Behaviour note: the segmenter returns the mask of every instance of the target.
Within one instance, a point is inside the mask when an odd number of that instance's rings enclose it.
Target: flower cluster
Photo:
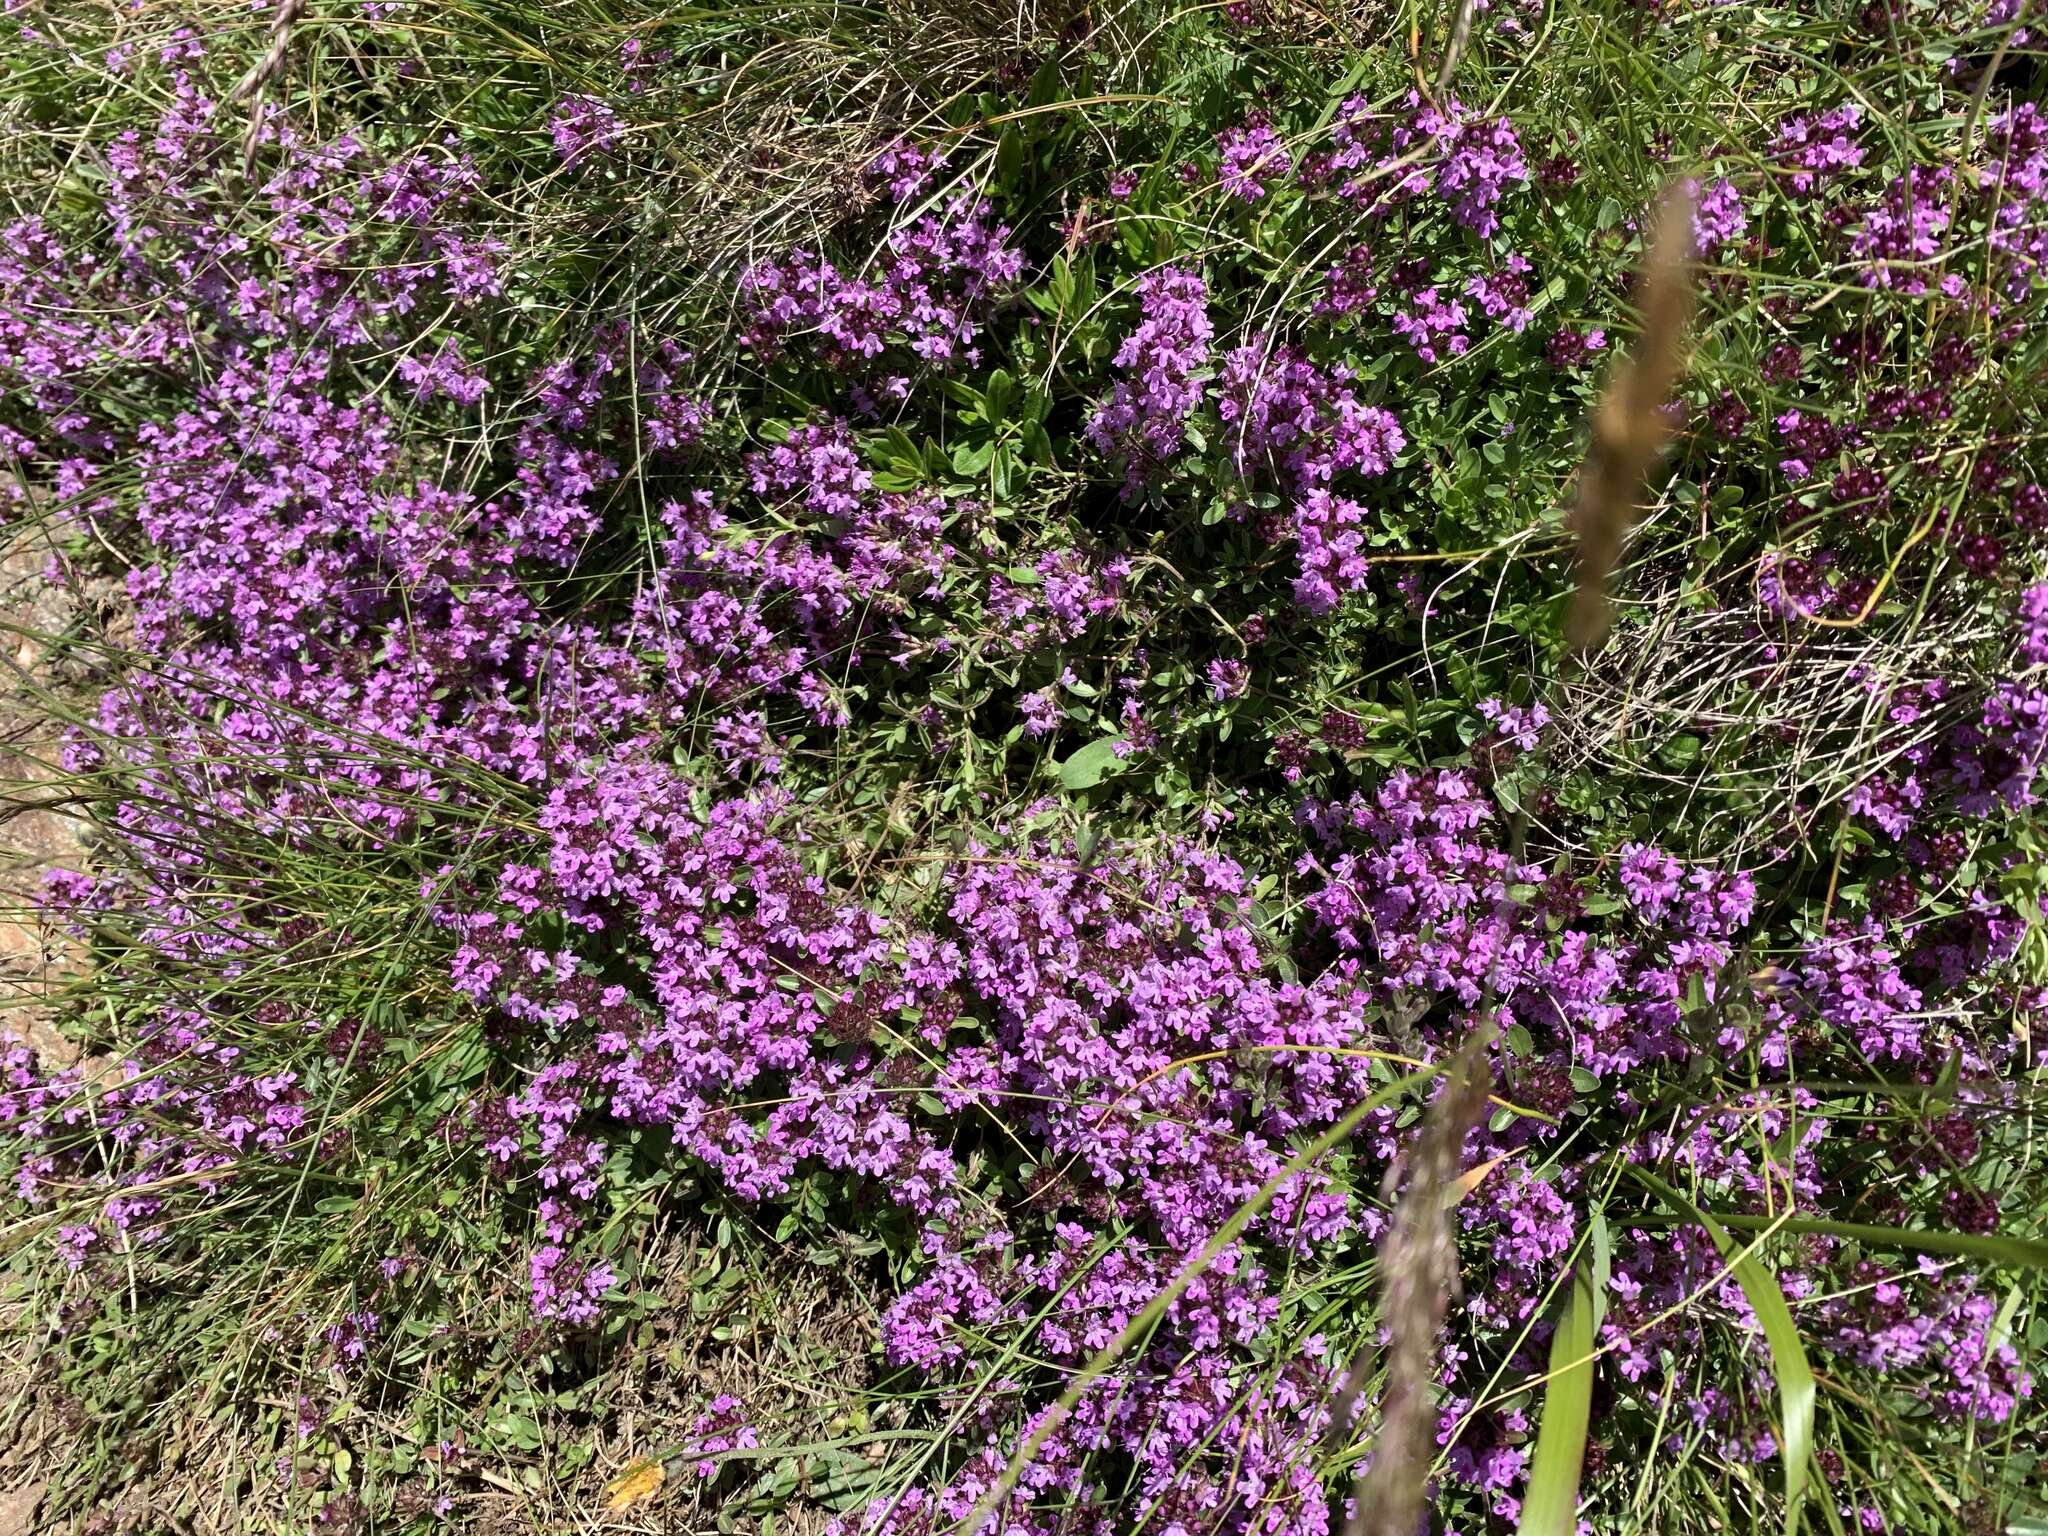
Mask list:
[[[1216,180],[1109,167],[1102,229],[1016,187],[962,188],[937,149],[902,138],[850,170],[843,226],[729,278],[734,334],[682,334],[639,305],[533,340],[536,275],[482,231],[486,171],[452,147],[386,152],[259,117],[263,240],[241,224],[240,146],[194,38],[172,58],[155,135],[122,130],[93,217],[19,219],[0,258],[0,425],[26,485],[123,557],[139,652],[67,753],[105,792],[106,865],[51,880],[46,915],[146,977],[90,1070],[7,1049],[0,1102],[17,1202],[49,1213],[53,1283],[86,1291],[133,1265],[175,1295],[187,1240],[296,1185],[369,1186],[386,1137],[510,1223],[493,1253],[541,1339],[613,1327],[635,1286],[649,1190],[719,1203],[780,1232],[857,1229],[888,1254],[877,1347],[948,1450],[838,1529],[909,1536],[1001,1497],[1003,1528],[1037,1536],[1126,1528],[1325,1536],[1365,1449],[1331,1452],[1336,1414],[1375,1321],[1333,1304],[1381,1236],[1430,1088],[1413,1080],[1482,1030],[1494,1103],[1466,1140],[1454,1224],[1465,1281],[1439,1349],[1439,1504],[1467,1530],[1514,1521],[1529,1474],[1527,1381],[1544,1373],[1559,1281],[1597,1247],[1606,1278],[1599,1375],[1618,1438],[1676,1422],[1724,1461],[1777,1455],[1756,1313],[1708,1234],[1634,1185],[1652,1172],[1731,1221],[1851,1212],[1861,1231],[1763,1250],[1830,1368],[1864,1372],[1931,1424],[2005,1423],[2033,1391],[1989,1274],[1901,1255],[1924,1226],[1991,1231],[2020,1054],[1991,1018],[2041,1019],[2021,961],[2044,919],[2036,815],[2048,753],[2048,510],[2020,389],[2048,222],[2048,127],[2030,105],[1986,114],[1977,164],[1899,164],[1863,144],[1857,106],[1810,109],[1774,125],[1764,175],[1704,180],[1693,235],[1721,296],[1755,284],[1769,333],[1717,335],[1704,430],[1681,443],[1684,503],[1744,554],[1733,585],[1647,527],[1640,567],[1736,639],[1718,701],[1644,773],[1594,773],[1575,691],[1546,677],[1564,565],[1543,565],[1562,460],[1534,457],[1627,314],[1605,256],[1537,245],[1542,218],[1598,219],[1563,171],[1536,180],[1515,123],[1457,101],[1333,99],[1320,149],[1289,104],[1218,127]],[[1877,731],[1804,741],[1762,705],[1843,620],[1882,622],[1908,577],[1959,640],[1907,677],[1859,652],[1831,688]],[[322,1369],[416,1371],[418,1274],[384,1231],[357,1288],[305,1331]],[[543,116],[575,197],[597,198],[657,60],[633,47],[620,100],[562,97]],[[1769,839],[1714,846],[1692,804],[1724,780],[1743,819],[1770,771],[1846,763],[1831,790],[1802,777]],[[1314,292],[1274,308],[1257,261],[1182,239],[1194,207],[1292,241]],[[681,1442],[702,1475],[774,1441],[749,1404],[721,1395]],[[1416,622],[1474,563],[1496,564],[1442,601],[1473,637],[1446,654]],[[1814,249],[1860,280],[1809,309]],[[1148,1317],[1124,1354],[1059,1407],[1074,1373]],[[1801,850],[1816,825],[1840,829],[1830,865]],[[1372,1102],[1344,1144],[1304,1151]],[[1926,356],[1901,356],[1907,298]]]
[[[1268,120],[1256,114],[1239,127],[1228,130],[1218,136],[1220,159],[1218,179],[1226,193],[1242,201],[1255,203],[1267,195],[1267,183],[1286,176],[1292,167],[1292,159]]]
[[[1088,441],[1101,452],[1121,459],[1125,466],[1125,496],[1132,499],[1176,460],[1185,444],[1188,419],[1200,401],[1214,328],[1207,309],[1207,289],[1198,271],[1169,265],[1144,274],[1134,284],[1140,320],[1118,347],[1114,362],[1124,376],[1085,428]]]
[[[772,357],[800,341],[826,363],[844,369],[869,363],[891,346],[902,348],[928,365],[975,364],[981,355],[977,342],[987,311],[1020,278],[1023,259],[987,199],[956,192],[939,207],[892,231],[878,265],[868,273],[848,273],[816,250],[799,249],[749,268],[740,287],[750,317],[742,340],[759,354]],[[901,167],[901,153],[892,158],[892,191],[902,201],[911,200],[935,167],[920,161],[913,174]],[[888,382],[893,393],[905,383],[899,374]]]

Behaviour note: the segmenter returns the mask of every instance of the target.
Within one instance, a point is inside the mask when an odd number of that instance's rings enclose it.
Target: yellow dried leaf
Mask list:
[[[1505,1152],[1463,1173],[1452,1183],[1449,1204],[1455,1205],[1467,1196],[1499,1165],[1514,1154]]]
[[[607,1486],[607,1510],[613,1513],[625,1511],[653,1497],[665,1482],[666,1474],[663,1462],[641,1457],[628,1465],[622,1474]]]

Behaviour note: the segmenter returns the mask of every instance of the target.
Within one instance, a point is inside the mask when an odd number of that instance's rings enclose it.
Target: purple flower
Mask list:
[[[1724,178],[1708,183],[1703,190],[1694,184],[1696,201],[1692,217],[1695,255],[1702,258],[1713,255],[1722,245],[1739,239],[1746,230],[1748,221],[1739,191],[1731,180]]]
[[[1057,728],[1060,716],[1057,701],[1050,689],[1039,689],[1025,695],[1018,701],[1025,734],[1032,737],[1047,735]]]
[[[1631,842],[1620,849],[1619,879],[1633,907],[1646,921],[1657,922],[1680,893],[1682,869],[1675,858],[1652,846]]]
[[[906,203],[922,195],[937,174],[946,165],[943,153],[921,147],[906,139],[898,138],[876,155],[865,168],[865,176],[872,183],[885,186],[896,203]]]
[[[1462,303],[1441,296],[1438,287],[1420,288],[1409,297],[1406,308],[1395,312],[1392,323],[1395,333],[1405,338],[1423,362],[1430,363],[1463,355],[1471,344],[1464,332],[1468,315]]]
[[[1546,342],[1546,358],[1551,367],[1562,370],[1583,366],[1594,352],[1605,348],[1606,340],[1604,330],[1597,328],[1582,332],[1571,328],[1558,328]]]
[[[2048,584],[2030,586],[2022,594],[2018,608],[2019,658],[2021,666],[2030,667],[2048,664]]]
[[[1240,126],[1223,131],[1217,138],[1220,155],[1218,182],[1228,195],[1244,202],[1257,202],[1267,195],[1269,183],[1286,177],[1292,168],[1292,160],[1282,141],[1262,114],[1254,113]]]
[[[575,166],[596,150],[608,148],[620,140],[626,131],[624,123],[614,109],[596,98],[585,95],[569,95],[558,100],[550,114],[549,131],[556,153],[566,166]]]
[[[1533,321],[1533,313],[1528,304],[1530,293],[1527,278],[1529,263],[1517,254],[1510,253],[1500,273],[1475,275],[1466,284],[1465,293],[1479,302],[1484,313],[1513,333],[1520,334]]]
[[[1527,706],[1512,705],[1499,698],[1490,698],[1480,703],[1479,714],[1492,725],[1499,738],[1522,752],[1533,752],[1538,746],[1541,732],[1551,719],[1547,708],[1540,702]]]
[[[1863,262],[1862,277],[1865,286],[1915,295],[1927,292],[1926,268],[1940,252],[1942,235],[1949,227],[1952,172],[1946,167],[1927,169],[1916,167],[1894,180],[1881,199],[1867,206],[1850,242],[1850,254]]]
[[[1185,267],[1167,266],[1145,274],[1135,284],[1141,320],[1116,351],[1113,364],[1125,375],[1086,426],[1086,438],[1099,452],[1124,461],[1126,499],[1135,499],[1148,483],[1162,476],[1185,445],[1186,422],[1203,395],[1200,373],[1207,365],[1213,328],[1207,312],[1207,290],[1199,274]]]
[[[1207,663],[1206,674],[1212,699],[1221,702],[1244,696],[1250,687],[1250,667],[1240,659],[1216,658]]]
[[[1860,166],[1866,153],[1853,137],[1861,122],[1861,107],[1851,101],[1814,117],[1803,114],[1787,119],[1780,127],[1773,146],[1774,157],[1793,168],[1789,180],[1793,190],[1803,195],[1811,195],[1837,176]]]
[[[1499,227],[1497,208],[1513,184],[1528,182],[1530,170],[1513,127],[1506,118],[1485,118],[1473,114],[1453,97],[1441,107],[1424,107],[1415,117],[1413,133],[1432,142],[1439,161],[1432,179],[1434,191],[1451,207],[1454,217],[1482,238],[1491,237]],[[1401,135],[1396,136],[1396,148],[1407,149]]]
[[[83,1267],[88,1251],[100,1242],[100,1235],[94,1227],[86,1224],[65,1224],[58,1229],[56,1246],[58,1254],[68,1269],[75,1272]]]

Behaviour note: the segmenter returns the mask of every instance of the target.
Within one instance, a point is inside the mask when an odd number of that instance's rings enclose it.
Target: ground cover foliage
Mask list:
[[[187,7],[14,4],[6,15],[0,405],[12,521],[48,524],[60,583],[120,574],[134,622],[60,765],[94,848],[44,899],[88,957],[61,1010],[81,1062],[7,1053],[8,1308],[30,1372],[9,1421],[54,1473],[45,1516],[85,1527],[402,1531],[601,1522],[742,1530],[1297,1533],[1376,1528],[1400,1403],[1421,1403],[1430,1529],[1627,1531],[2036,1529],[2041,1182],[2034,1035],[2048,1019],[2039,785],[2048,732],[2048,474],[2039,448],[2048,137],[2026,4],[1410,7],[644,7],[611,0]],[[1638,331],[1632,275],[1666,186],[1697,267],[1686,367],[1598,649],[1568,654],[1575,486],[1601,381]],[[1456,1283],[1420,1286],[1442,1208]]]

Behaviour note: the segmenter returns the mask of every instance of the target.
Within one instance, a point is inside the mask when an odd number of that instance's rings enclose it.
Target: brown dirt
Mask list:
[[[87,659],[103,636],[111,583],[103,578],[66,585],[45,579],[59,553],[45,524],[0,528],[0,1035],[27,1040],[46,1062],[70,1066],[80,1052],[52,1023],[49,1001],[79,969],[77,948],[34,911],[36,893],[50,869],[82,867],[88,858],[87,823],[58,783],[63,726],[56,715],[90,698],[98,668]]]
[[[37,1529],[37,1516],[46,1484],[35,1480],[0,1494],[0,1536],[32,1536]]]
[[[51,1003],[82,966],[78,947],[34,910],[37,892],[50,869],[83,867],[89,856],[88,824],[60,786],[61,714],[92,698],[104,669],[91,659],[107,636],[106,614],[119,584],[102,577],[67,586],[46,577],[59,553],[43,524],[0,526],[0,1040],[24,1040],[47,1065],[68,1066],[78,1062],[81,1048],[58,1028]],[[47,1414],[35,1411],[32,1354],[17,1333],[25,1318],[0,1315],[0,1335],[10,1338],[0,1372],[0,1400],[31,1408],[0,1448],[0,1536],[30,1536],[51,1527],[44,1500],[52,1451]]]

